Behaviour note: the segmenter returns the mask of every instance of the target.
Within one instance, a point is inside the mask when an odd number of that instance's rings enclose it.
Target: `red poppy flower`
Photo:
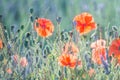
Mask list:
[[[102,56],[105,61],[106,59],[106,54],[105,56],[106,51],[105,48],[96,48],[92,50],[92,61],[95,63],[100,64],[98,65],[102,64],[101,57]]]
[[[60,55],[59,57],[58,61],[59,59],[59,64],[62,66],[67,67],[67,66],[74,69],[77,65],[81,65],[81,61],[78,61],[77,56],[75,56],[71,54],[62,53],[61,57]]]
[[[102,64],[101,57],[102,56],[105,61],[106,59],[106,54],[105,56],[106,52],[105,45],[106,45],[106,41],[102,39],[96,41],[92,43],[91,42],[92,54],[92,61],[95,63],[100,64],[98,65]]]
[[[1,39],[0,40],[0,49],[4,48],[3,47],[3,43]]]
[[[109,48],[109,56],[113,56],[114,58],[118,59],[118,63],[120,63],[120,39],[117,39],[113,40]]]
[[[79,35],[85,34],[91,31],[92,29],[93,31],[96,27],[96,23],[95,23],[93,18],[92,15],[86,12],[83,12],[85,13],[81,13],[80,15],[75,16],[73,20],[75,23],[77,31],[81,34]]]
[[[54,30],[54,26],[52,22],[48,19],[43,18],[39,18],[35,20],[34,27],[36,31],[39,35],[39,36],[43,37],[47,37],[51,35],[52,35],[52,34]]]

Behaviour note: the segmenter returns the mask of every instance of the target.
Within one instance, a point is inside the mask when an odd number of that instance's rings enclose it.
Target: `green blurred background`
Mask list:
[[[26,25],[28,21],[30,18],[30,8],[33,8],[34,12],[33,14],[34,18],[37,17],[42,17],[50,19],[54,24],[56,27],[56,17],[58,16],[62,17],[61,28],[64,29],[71,29],[72,27],[72,20],[74,17],[75,16],[83,12],[87,12],[91,13],[94,17],[96,22],[102,26],[104,27],[108,25],[109,23],[111,26],[114,25],[119,26],[120,24],[120,0],[0,0],[0,15],[4,16],[3,17],[3,21],[4,25],[8,28],[13,25],[17,26],[18,27],[22,25]],[[30,28],[30,26],[27,27]]]

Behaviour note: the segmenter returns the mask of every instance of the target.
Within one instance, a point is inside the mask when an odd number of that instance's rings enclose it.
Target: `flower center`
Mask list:
[[[44,30],[46,26],[45,27],[45,23],[44,22],[41,26]]]
[[[81,25],[84,27],[87,25],[85,23]]]

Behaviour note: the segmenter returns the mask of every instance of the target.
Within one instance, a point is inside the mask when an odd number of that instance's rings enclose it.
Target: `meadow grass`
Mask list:
[[[2,17],[0,21],[0,37],[3,41],[4,45],[4,49],[0,49],[0,80],[119,80],[120,78],[120,71],[119,73],[120,68],[119,66],[115,66],[115,61],[112,63],[109,62],[107,66],[109,73],[107,73],[104,64],[100,65],[98,65],[88,60],[87,62],[87,58],[91,60],[92,55],[92,51],[90,47],[90,44],[100,37],[100,33],[102,33],[102,38],[107,41],[106,42],[106,47],[108,48],[111,43],[116,37],[120,35],[119,30],[120,32],[120,15],[119,17],[120,11],[120,0],[73,0],[38,0],[5,0],[0,0],[0,14]],[[73,35],[72,40],[78,48],[79,50],[78,57],[82,62],[82,68],[77,66],[74,70],[68,67],[63,67],[58,64],[58,57],[61,55],[63,47],[64,47],[65,43],[69,42],[71,38],[69,34],[72,30],[73,31]],[[73,20],[74,17],[82,12],[86,12],[91,13],[94,18],[95,22],[98,24],[97,28],[86,35],[84,36],[80,36],[78,32],[74,29]],[[33,27],[34,21],[37,17],[42,17],[50,19],[53,23],[55,28],[53,33],[52,36],[45,38],[40,37],[36,32]],[[28,61],[28,64],[25,68],[21,67],[20,62],[19,64],[21,56],[22,57],[26,57]],[[89,68],[88,70],[89,64],[95,70],[95,74],[92,75],[92,77],[88,74]],[[18,54],[18,63],[16,64],[13,59],[14,54]],[[12,74],[8,74],[6,71],[7,68],[11,68],[12,72]],[[57,23],[56,18],[61,16],[61,20],[60,24]],[[29,11],[33,9],[33,12]],[[99,30],[102,29],[102,31]]]

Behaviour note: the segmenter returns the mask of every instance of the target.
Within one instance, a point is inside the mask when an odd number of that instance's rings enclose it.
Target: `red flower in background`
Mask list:
[[[43,37],[47,37],[51,35],[52,35],[52,34],[54,30],[54,26],[50,20],[48,19],[43,18],[39,18],[35,20],[34,27],[39,36]]]
[[[92,15],[86,12],[83,13],[82,13],[79,15],[75,16],[73,20],[75,23],[75,24],[77,31],[81,34],[79,35],[85,34],[91,31],[92,29],[93,31],[96,27],[96,23],[95,23],[93,18]]]
[[[118,60],[118,63],[120,63],[120,39],[116,39],[114,40],[113,40],[109,48],[109,56],[112,56]]]
[[[103,57],[103,59],[106,60],[106,54],[105,56],[106,51],[105,48],[96,48],[92,50],[92,61],[95,63],[100,64],[98,65],[102,64],[101,57],[102,55]]]
[[[8,74],[12,74],[12,72],[11,68],[7,68],[6,71]]]
[[[89,68],[91,69],[88,71],[89,76],[91,77],[96,73],[94,69],[93,68]]]
[[[28,64],[28,62],[26,58],[24,57],[23,56],[20,60],[20,64],[22,67],[26,67]]]
[[[106,48],[105,50],[106,41],[102,39],[96,41],[92,43],[91,42],[92,54],[92,61],[95,63],[100,64],[98,65],[102,64],[101,57],[102,56],[105,61],[106,59]]]
[[[81,65],[81,60],[80,62],[77,58],[77,56],[70,54],[64,53],[62,53],[61,57],[60,55],[58,60],[60,65],[66,67],[67,66],[74,69],[77,65]]]

